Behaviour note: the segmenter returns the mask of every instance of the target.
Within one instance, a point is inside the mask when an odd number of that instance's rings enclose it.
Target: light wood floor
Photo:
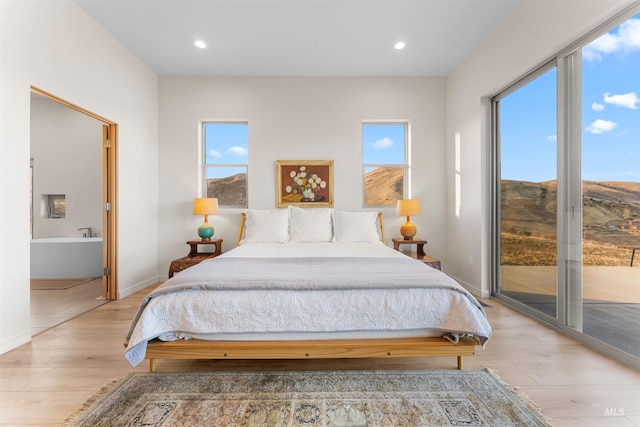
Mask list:
[[[36,335],[75,317],[106,303],[108,301],[102,298],[102,278],[100,277],[83,284],[66,289],[54,290],[30,290],[30,316],[32,337]]]
[[[640,374],[591,350],[576,342],[516,313],[494,300],[488,300],[487,314],[494,329],[493,336],[484,350],[479,349],[476,356],[465,358],[465,369],[492,368],[505,381],[530,397],[552,421],[554,426],[640,426]],[[133,369],[124,358],[123,340],[138,304],[148,291],[142,291],[130,297],[109,303],[35,336],[32,342],[0,356],[0,426],[56,426],[109,380],[133,371],[147,372],[147,362]],[[158,371],[213,370],[281,370],[346,369],[455,369],[455,358],[409,359],[294,361],[158,361]]]

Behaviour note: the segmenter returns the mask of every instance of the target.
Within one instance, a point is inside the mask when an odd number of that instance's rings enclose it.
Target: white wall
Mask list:
[[[337,210],[362,211],[361,130],[362,121],[368,119],[408,119],[411,125],[413,176],[413,196],[421,200],[423,215],[411,218],[418,228],[418,236],[428,239],[428,253],[441,258],[446,269],[445,203],[446,199],[444,182],[445,80],[441,78],[342,78],[160,77],[159,87],[160,151],[160,269],[167,270],[171,260],[185,255],[188,251],[186,240],[197,238],[196,231],[203,219],[192,214],[193,198],[198,196],[198,136],[199,122],[205,120],[247,120],[249,124],[249,170],[248,187],[250,208],[266,209],[275,207],[275,160],[334,160],[334,205]],[[236,245],[240,217],[239,210],[224,209],[220,215],[210,216],[209,221],[216,230],[216,236],[224,239],[223,250],[229,250]],[[395,208],[383,210],[387,241],[399,235],[399,228],[405,219],[395,216]]]
[[[102,122],[56,102],[40,96],[34,96],[31,101],[31,156],[33,163],[33,238],[58,237],[82,237],[79,227],[91,227],[94,235],[102,236]],[[49,218],[42,199],[51,194],[61,194],[65,195],[66,211],[65,218]]]
[[[1,0],[0,5],[0,277],[0,354],[30,340],[29,305],[29,218],[30,84],[119,124],[118,177],[118,265],[120,294],[127,293],[157,280],[158,241],[157,236],[157,176],[157,76],[121,45],[72,1],[21,1]]]
[[[496,92],[603,22],[622,7],[634,2],[613,0],[557,1],[523,0],[517,7],[464,61],[447,79],[447,158],[446,186],[449,197],[447,204],[448,272],[468,288],[485,297],[490,294],[488,244],[488,159],[489,141],[483,137],[484,127],[481,99]],[[460,214],[456,216],[455,201],[455,155],[456,137],[460,146],[460,193],[461,199]],[[468,257],[472,257],[472,266],[468,262]]]

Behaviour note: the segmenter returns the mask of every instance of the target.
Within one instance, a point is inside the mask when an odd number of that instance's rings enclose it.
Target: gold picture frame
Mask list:
[[[276,160],[276,204],[278,208],[289,206],[312,207],[333,207],[333,160]]]

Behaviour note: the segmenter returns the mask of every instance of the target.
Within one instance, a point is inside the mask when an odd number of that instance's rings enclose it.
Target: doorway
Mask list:
[[[32,336],[105,303],[117,298],[116,253],[116,178],[116,124],[32,86],[31,93],[31,303]]]

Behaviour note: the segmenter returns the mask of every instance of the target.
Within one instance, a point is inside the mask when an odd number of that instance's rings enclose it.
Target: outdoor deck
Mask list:
[[[640,357],[640,336],[637,332],[640,328],[640,263],[634,263],[634,267],[626,266],[583,266],[583,329],[584,333],[636,356]],[[544,313],[555,316],[556,310],[556,266],[503,266],[501,270],[502,282],[501,291],[502,293]]]

